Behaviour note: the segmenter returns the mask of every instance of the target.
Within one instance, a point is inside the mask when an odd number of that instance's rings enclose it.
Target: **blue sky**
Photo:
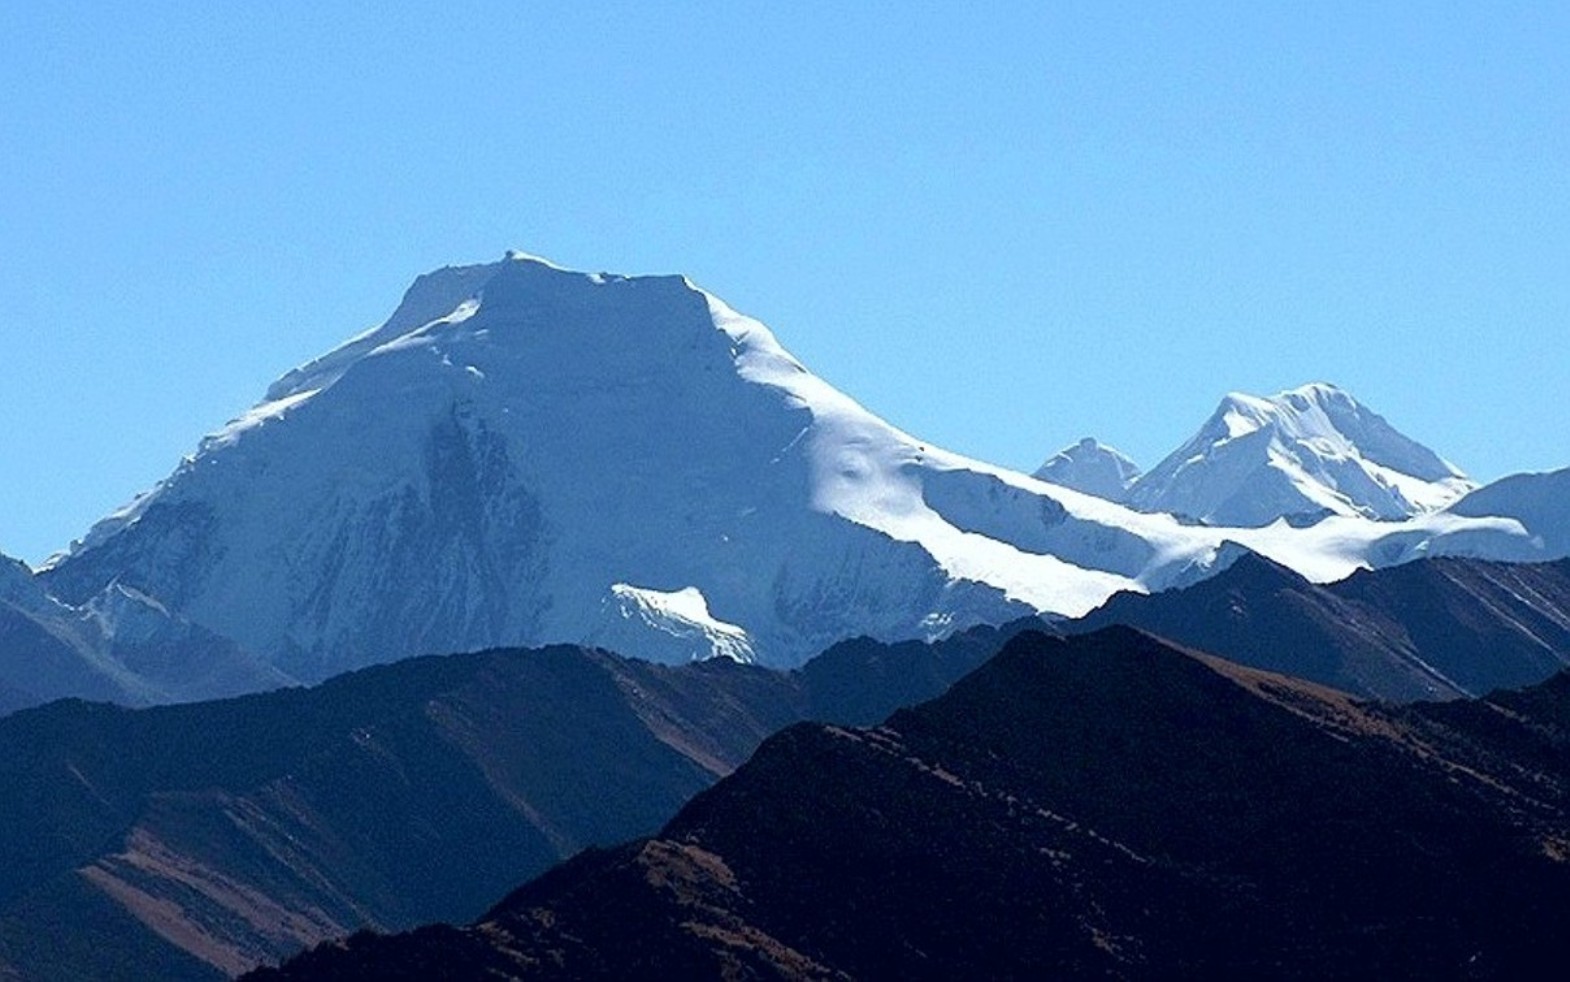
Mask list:
[[[522,249],[580,269],[684,273],[766,323],[814,370],[902,428],[962,453],[1025,469],[1081,435],[1096,434],[1149,466],[1193,431],[1228,389],[1267,393],[1314,379],[1341,383],[1400,427],[1481,478],[1570,464],[1563,410],[1570,371],[1570,5],[1555,3],[985,3],[169,3],[58,3],[0,5],[0,511],[0,551],[36,562],[169,471],[200,437],[255,401],[272,377],[386,316],[416,273]]]

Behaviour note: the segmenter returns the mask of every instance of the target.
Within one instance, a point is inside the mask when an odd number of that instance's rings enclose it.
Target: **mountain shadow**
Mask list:
[[[431,920],[471,920],[508,889],[588,846],[614,844],[657,829],[686,801],[740,764],[766,736],[799,719],[875,722],[903,703],[932,697],[998,649],[1010,632],[984,627],[933,645],[846,641],[792,674],[718,660],[673,667],[628,660],[600,651],[567,647],[420,658],[352,673],[321,685],[217,702],[138,710],[66,700],[0,720],[0,978],[217,978],[359,929],[397,930]]]
[[[318,948],[255,980],[450,978],[1023,978],[1101,975],[1132,977],[1538,976],[1570,954],[1562,916],[1569,906],[1570,679],[1562,675],[1530,691],[1498,693],[1487,700],[1402,706],[1359,703],[1334,691],[1189,652],[1123,627],[1063,640],[1027,632],[943,696],[867,729],[801,724],[770,738],[742,768],[689,803],[656,837],[586,852],[517,890],[471,927],[430,927],[388,938],[365,934]]]
[[[1092,631],[1113,624],[1129,625],[1251,666],[1316,681],[1356,695],[1401,701],[1477,696],[1497,688],[1533,685],[1570,666],[1570,560],[1536,564],[1513,564],[1466,558],[1436,558],[1356,574],[1336,583],[1317,585],[1255,553],[1246,553],[1219,575],[1184,589],[1148,595],[1119,594],[1083,619],[1063,625],[1068,631]]]

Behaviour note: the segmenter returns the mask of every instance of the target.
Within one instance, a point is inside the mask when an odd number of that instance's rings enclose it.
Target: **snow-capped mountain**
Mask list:
[[[1039,480],[1076,490],[1112,501],[1122,501],[1141,472],[1137,464],[1117,450],[1087,437],[1047,459],[1032,475]]]
[[[920,505],[920,483],[904,475],[924,451],[806,372],[763,328],[679,278],[580,275],[516,254],[499,263],[439,271],[418,280],[388,322],[278,380],[258,407],[212,436],[160,486],[102,524],[43,573],[54,590],[78,604],[114,580],[137,588],[303,678],[318,678],[349,667],[420,653],[561,640],[620,642],[666,658],[728,653],[793,664],[850,633],[921,636],[1035,609],[967,571],[988,555]],[[1050,585],[1074,606],[1092,603],[1124,578],[1074,569]],[[942,557],[912,540],[926,524],[953,538]],[[904,524],[902,536],[858,520],[885,511]],[[646,637],[647,646],[627,644],[628,630]]]
[[[1519,522],[1436,514],[1394,525],[1351,518],[1310,528],[1220,529],[1191,526],[944,452],[893,428],[808,372],[763,327],[682,278],[573,273],[516,253],[497,263],[440,270],[419,278],[387,322],[278,380],[257,407],[211,436],[161,484],[97,526],[40,574],[65,601],[82,605],[113,583],[136,591],[304,680],[419,653],[550,642],[616,643],[625,653],[671,660],[721,654],[792,666],[845,636],[926,637],[1031,611],[1081,615],[1118,590],[1157,590],[1204,577],[1235,542],[1319,580],[1443,551],[1539,559]]]
[[[1264,398],[1238,393],[1229,394],[1195,436],[1132,484],[1125,501],[1139,510],[1171,513],[1214,525],[1259,527],[1283,517],[1294,523],[1309,523],[1329,515],[1357,516],[1389,522],[1438,511],[1477,486],[1458,469],[1425,447],[1398,432],[1389,423],[1339,388],[1317,382]]]
[[[167,612],[158,602],[114,582],[76,608],[50,595],[25,564],[0,555],[0,714],[67,696],[137,705],[216,698],[285,685],[293,681],[276,670],[261,664],[229,640]]]

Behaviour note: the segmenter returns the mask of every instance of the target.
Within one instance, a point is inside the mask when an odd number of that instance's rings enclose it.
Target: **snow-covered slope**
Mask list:
[[[1172,513],[1214,525],[1256,527],[1284,518],[1301,525],[1331,514],[1391,521],[1436,512],[1477,486],[1451,464],[1394,429],[1384,419],[1335,386],[1312,383],[1265,399],[1238,393],[1228,395],[1196,435],[1133,484],[1125,500],[1139,510]]]
[[[1545,553],[1556,556],[1570,554],[1570,468],[1544,473],[1526,473],[1508,476],[1469,493],[1447,509],[1453,514],[1471,517],[1502,516],[1518,520],[1541,545]]]
[[[60,596],[79,604],[117,583],[231,639],[302,680],[419,653],[550,642],[613,643],[626,653],[669,660],[721,654],[792,666],[845,636],[922,637],[1030,611],[1080,615],[1119,590],[1160,589],[1206,576],[1231,539],[1319,580],[1443,550],[1478,551],[1500,559],[1537,557],[1518,522],[1434,514],[1397,526],[1351,518],[1306,530],[1197,528],[944,452],[889,426],[807,371],[763,327],[681,278],[572,273],[517,253],[498,263],[441,270],[418,279],[387,323],[280,379],[256,408],[213,435],[163,483],[96,527],[41,574]]]
[[[1037,479],[1113,501],[1122,501],[1130,488],[1140,475],[1140,469],[1132,460],[1115,449],[1102,444],[1089,436],[1049,457],[1032,475]]]
[[[716,620],[708,609],[706,598],[695,586],[667,592],[638,588],[623,584],[613,584],[605,604],[602,622],[587,638],[590,643],[610,651],[636,651],[649,660],[672,662],[698,658],[723,657],[746,663],[756,660],[751,640],[744,628]]]
[[[217,698],[289,684],[292,680],[246,653],[232,641],[167,612],[159,603],[113,582],[78,608],[51,596],[23,563],[0,556],[0,714],[67,696],[136,705]]]

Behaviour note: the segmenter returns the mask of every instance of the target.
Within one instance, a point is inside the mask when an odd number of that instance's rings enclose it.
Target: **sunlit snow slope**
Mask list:
[[[419,278],[386,324],[281,378],[256,408],[211,437],[162,484],[98,526],[41,574],[61,598],[79,603],[118,581],[305,680],[414,654],[555,641],[598,641],[661,660],[724,655],[792,666],[844,636],[921,637],[1030,611],[1080,615],[1119,589],[1157,589],[1198,579],[1236,550],[1229,538],[1317,579],[1451,549],[1508,559],[1538,555],[1516,521],[1437,514],[1397,525],[1347,517],[1304,530],[1196,528],[949,454],[892,428],[807,371],[764,328],[683,279],[573,273],[516,253],[497,263],[441,270]]]

